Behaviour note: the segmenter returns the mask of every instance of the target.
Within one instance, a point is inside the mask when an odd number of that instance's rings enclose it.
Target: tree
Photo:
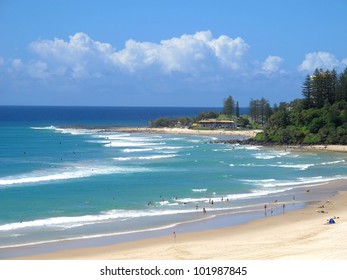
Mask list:
[[[249,113],[251,118],[253,122],[257,122],[258,120],[258,104],[257,100],[255,100],[251,99],[249,107],[250,109]]]
[[[239,118],[240,116],[240,112],[239,103],[237,100],[236,105],[236,117]]]
[[[336,101],[347,101],[347,66],[344,71],[340,74],[337,80],[336,93]]]
[[[302,88],[302,92],[304,99],[305,108],[308,109],[312,107],[313,106],[312,93],[312,83],[311,76],[309,75],[307,75],[303,84]]]
[[[235,103],[234,102],[233,98],[229,95],[224,101],[223,113],[226,115],[230,116],[234,114]]]
[[[302,93],[304,97],[305,101],[306,109],[313,108],[322,108],[328,101],[331,105],[341,98],[341,91],[339,87],[339,84],[336,71],[334,70],[330,71],[328,70],[324,71],[321,69],[316,69],[311,77],[308,75],[305,80],[302,87]]]
[[[252,120],[254,122],[261,124],[262,126],[269,121],[270,117],[272,114],[272,110],[268,100],[264,98],[263,98],[255,100],[251,99],[249,107],[250,107],[250,111],[249,113]]]

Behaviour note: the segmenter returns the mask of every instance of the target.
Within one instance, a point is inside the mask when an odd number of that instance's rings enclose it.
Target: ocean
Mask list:
[[[160,116],[174,117],[181,116],[193,116],[200,112],[218,108],[156,108],[134,107],[22,107],[1,106],[0,111],[0,258],[8,257],[8,249],[27,245],[50,244],[58,241],[91,240],[97,238],[116,237],[120,240],[128,240],[136,234],[151,234],[180,232],[238,224],[267,215],[279,215],[286,211],[304,207],[308,200],[306,190],[331,181],[347,178],[347,155],[343,153],[315,152],[304,152],[258,146],[216,144],[210,143],[220,136],[205,136],[128,133],[107,130],[70,127],[79,125],[98,126],[141,126]],[[267,212],[264,211],[264,204],[268,205]]]

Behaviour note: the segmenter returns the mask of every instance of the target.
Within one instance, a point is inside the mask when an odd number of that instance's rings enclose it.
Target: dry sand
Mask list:
[[[293,146],[288,146],[289,149],[293,149],[308,150],[330,151],[335,152],[347,152],[347,145],[315,145],[305,146],[295,145]]]
[[[318,202],[303,209],[293,211],[277,216],[268,216],[243,225],[182,234],[177,233],[175,239],[173,235],[118,244],[104,247],[76,249],[27,257],[31,259],[91,259],[95,260],[120,259],[132,260],[136,259],[147,260],[152,259],[171,260],[195,260],[218,259],[225,260],[232,259],[253,260],[290,259],[347,259],[347,191],[341,191],[329,201]],[[328,218],[339,216],[335,224],[329,225],[325,224]],[[339,182],[346,190],[347,181]],[[318,208],[323,202],[326,208]],[[323,209],[326,213],[318,213]]]
[[[115,130],[123,132],[138,133],[148,133],[171,134],[176,134],[199,135],[221,135],[240,136],[249,137],[247,138],[253,137],[259,132],[263,131],[261,130],[225,130],[221,129],[209,130],[200,130],[184,128],[160,128],[138,127],[120,127],[115,129]]]

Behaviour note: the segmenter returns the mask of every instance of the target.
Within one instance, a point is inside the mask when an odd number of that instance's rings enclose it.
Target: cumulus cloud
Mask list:
[[[21,59],[15,58],[17,59],[13,59],[10,63],[9,72],[13,74],[27,75],[28,77],[33,78],[43,79],[47,78],[49,74],[47,71],[47,65],[45,62],[39,61],[34,61],[27,63],[28,64],[23,63]]]
[[[111,45],[107,43],[103,43],[92,40],[86,33],[77,33],[74,35],[69,37],[69,41],[65,41],[61,39],[56,38],[53,40],[42,40],[34,42],[30,44],[30,49],[39,56],[41,60],[46,64],[46,69],[55,75],[63,75],[65,74],[70,75],[74,78],[88,77],[92,75],[98,76],[98,71],[103,71],[114,51]]]
[[[299,66],[299,71],[306,71],[311,72],[315,70],[317,68],[328,69],[332,70],[333,69],[338,69],[342,67],[347,64],[347,58],[346,58],[341,61],[340,61],[332,54],[328,52],[313,52],[305,55],[305,59],[304,60]]]
[[[215,38],[210,31],[202,31],[192,35],[186,34],[179,37],[175,37],[167,40],[163,40],[159,43],[145,42],[140,42],[133,40],[128,40],[123,49],[117,50],[113,48],[111,44],[99,42],[94,40],[84,33],[77,33],[69,37],[68,41],[56,38],[52,40],[40,40],[30,44],[30,48],[39,58],[41,70],[48,71],[57,74],[71,75],[74,78],[96,77],[101,76],[106,72],[110,72],[136,73],[149,70],[162,74],[170,74],[174,72],[195,74],[208,70],[215,70],[221,67],[233,71],[240,69],[243,65],[243,58],[249,47],[247,43],[240,37],[233,39],[225,35]]]
[[[284,73],[284,70],[281,69],[281,66],[284,60],[280,57],[279,56],[275,56],[269,55],[266,59],[262,64],[261,69],[263,73],[271,74],[274,73]]]

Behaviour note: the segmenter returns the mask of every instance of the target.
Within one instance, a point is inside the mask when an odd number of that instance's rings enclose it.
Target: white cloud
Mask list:
[[[190,35],[184,35],[159,42],[161,43],[143,42],[138,42],[134,40],[128,40],[123,49],[116,51],[109,43],[102,43],[94,40],[84,33],[77,33],[69,38],[68,42],[57,38],[50,40],[40,40],[30,44],[30,49],[39,56],[41,62],[46,63],[45,71],[69,75],[74,78],[80,78],[101,76],[108,71],[115,72],[119,71],[127,73],[135,73],[149,70],[161,74],[169,74],[173,72],[196,74],[206,71],[218,70],[220,66],[232,71],[240,69],[243,65],[243,58],[249,47],[247,43],[240,37],[233,39],[225,35],[215,38],[210,31],[203,31]]]
[[[43,79],[47,78],[49,74],[48,75],[47,69],[47,65],[46,63],[41,61],[37,61],[37,62],[30,63],[27,67],[27,71],[29,75],[33,78],[36,78]]]
[[[14,59],[13,61],[12,59],[11,66],[14,70],[20,71],[22,70],[24,66],[21,60],[22,59]]]
[[[47,71],[47,65],[45,62],[39,61],[34,61],[27,63],[28,64],[23,63],[21,59],[16,58],[11,61],[9,71],[10,73],[15,75],[18,74],[22,75],[26,75],[31,78],[45,79],[50,75]]]
[[[30,49],[40,57],[40,59],[46,63],[46,69],[55,75],[60,75],[67,74],[74,78],[80,78],[93,76],[97,76],[99,71],[103,71],[103,69],[109,60],[109,57],[113,54],[114,50],[110,44],[98,42],[93,40],[85,33],[77,33],[74,35],[69,37],[69,41],[65,41],[61,39],[56,38],[53,40],[42,40],[34,42],[30,44]]]
[[[262,64],[261,69],[263,73],[269,73],[267,74],[278,73],[282,73],[285,71],[281,69],[281,66],[284,60],[280,57],[279,56],[275,56],[269,55],[266,59]]]
[[[332,54],[328,52],[313,52],[305,55],[305,57],[304,61],[300,64],[298,69],[301,71],[307,71],[311,72],[315,70],[316,68],[329,69],[329,70],[342,68],[344,63],[345,65],[346,63],[347,58],[340,61]]]

